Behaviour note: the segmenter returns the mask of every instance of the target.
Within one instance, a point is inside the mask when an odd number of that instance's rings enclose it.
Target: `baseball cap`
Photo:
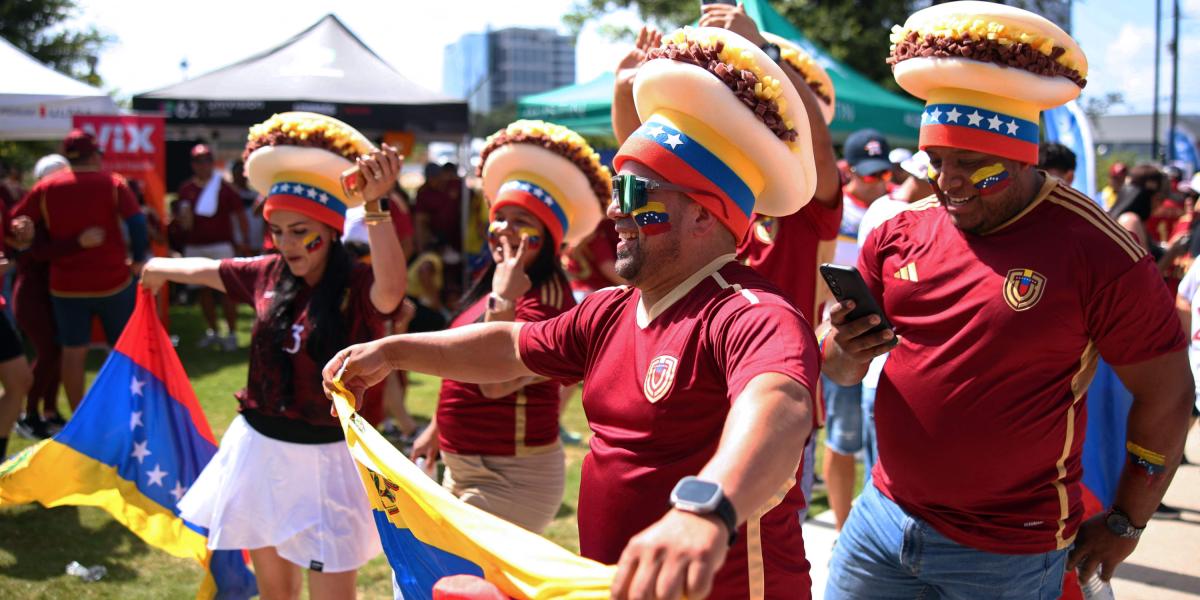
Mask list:
[[[212,152],[209,146],[203,143],[194,145],[190,151],[190,155],[193,159],[201,157],[212,157]]]
[[[888,155],[888,160],[894,165],[902,165],[904,161],[911,159],[914,156],[912,151],[906,148],[898,148],[891,150]]]
[[[930,160],[928,154],[924,151],[919,151],[900,163],[901,168],[912,176],[922,180],[927,179],[930,166]]]
[[[850,134],[844,145],[844,155],[851,169],[859,175],[870,175],[891,169],[892,163],[888,158],[890,151],[890,146],[882,134],[872,129],[863,129]]]
[[[1124,163],[1120,162],[1115,162],[1110,166],[1109,171],[1109,176],[1126,176],[1128,173],[1128,167]]]
[[[62,145],[62,155],[69,160],[79,160],[88,158],[93,154],[99,151],[93,135],[85,131],[78,129],[74,129],[65,138]]]
[[[34,172],[35,178],[39,180],[63,168],[70,167],[67,159],[58,154],[49,154],[39,159],[34,168]]]

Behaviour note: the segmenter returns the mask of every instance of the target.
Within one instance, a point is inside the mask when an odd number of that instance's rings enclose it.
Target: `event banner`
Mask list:
[[[102,167],[125,176],[135,193],[159,216],[160,228],[165,221],[165,186],[166,178],[165,155],[165,119],[159,116],[109,115],[74,115],[73,127],[89,132],[94,136],[102,153]],[[155,247],[155,255],[166,249]]]

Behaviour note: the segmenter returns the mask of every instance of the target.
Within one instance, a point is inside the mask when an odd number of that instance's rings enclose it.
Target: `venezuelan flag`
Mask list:
[[[207,568],[198,598],[248,598],[258,593],[241,551],[207,551],[205,530],[181,519],[176,505],[215,453],[218,446],[189,382],[188,378],[156,314],[152,295],[140,288],[135,310],[119,340],[69,424],[55,437],[32,446],[0,466],[0,506],[38,502],[47,507],[69,505],[101,507],[147,543],[178,557],[195,559]]]
[[[356,461],[395,580],[406,600],[432,599],[434,585],[445,576],[472,575],[484,578],[510,597],[522,600],[555,598],[584,600],[608,598],[615,569],[575,555],[542,537],[458,500],[426,475],[353,411],[349,393],[343,390],[333,397],[351,454]]]

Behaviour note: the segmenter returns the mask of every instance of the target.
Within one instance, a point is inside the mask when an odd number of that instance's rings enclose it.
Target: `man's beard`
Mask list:
[[[617,250],[614,267],[619,276],[633,284],[637,284],[641,276],[647,274],[642,272],[649,262],[648,258],[652,258],[655,265],[669,265],[680,260],[680,247],[679,240],[673,232],[656,236],[659,248],[653,257],[648,257],[642,245],[642,239],[639,239],[632,250],[624,249]]]

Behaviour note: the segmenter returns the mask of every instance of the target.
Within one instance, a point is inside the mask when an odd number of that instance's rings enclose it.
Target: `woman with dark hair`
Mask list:
[[[345,344],[371,340],[384,335],[384,322],[398,314],[405,292],[405,259],[388,213],[378,205],[399,174],[400,160],[392,147],[374,150],[361,134],[336,120],[306,113],[285,113],[251,129],[245,170],[252,186],[265,196],[264,212],[277,253],[258,257],[212,260],[203,258],[153,259],[143,268],[142,285],[154,290],[169,282],[208,286],[256,307],[247,387],[237,394],[240,413],[227,430],[218,451],[177,506],[183,518],[208,530],[209,549],[249,549],[262,598],[298,598],[302,589],[301,570],[307,568],[310,598],[354,598],[356,571],[382,549],[357,470],[322,389],[320,369]],[[369,199],[364,220],[372,256],[371,266],[355,263],[341,240],[347,206],[355,203],[338,182],[339,174],[356,162],[365,185],[361,198]]]
[[[560,264],[559,251],[564,242],[574,244],[593,231],[601,218],[601,203],[609,198],[611,179],[583,138],[565,128],[537,121],[517,121],[491,137],[481,156],[482,183],[491,208],[487,242],[493,260],[462,301],[463,310],[450,323],[452,328],[480,322],[509,321],[535,322],[553,318],[576,304]],[[414,444],[413,459],[434,462],[440,452],[446,467],[443,485],[460,499],[538,534],[548,526],[560,507],[564,483],[565,458],[559,438],[560,383],[525,376],[505,383],[478,385],[443,379],[435,419]]]

